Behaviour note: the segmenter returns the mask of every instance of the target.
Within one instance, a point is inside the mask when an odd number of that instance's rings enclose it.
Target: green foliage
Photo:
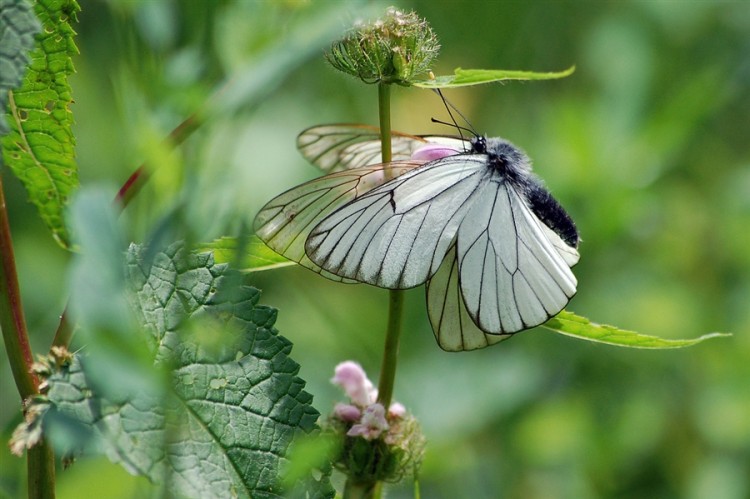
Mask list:
[[[460,69],[462,68],[456,68],[453,75],[437,76],[429,79],[413,81],[413,85],[420,88],[445,89],[513,80],[527,81],[557,79],[566,77],[570,75],[575,71],[575,67],[573,66],[563,71],[557,72],[538,72],[511,70]]]
[[[299,367],[289,356],[291,345],[273,326],[277,316],[274,309],[258,305],[259,290],[242,284],[241,276],[214,262],[211,253],[189,254],[179,242],[157,253],[132,244],[128,250],[124,269],[118,247],[119,238],[108,196],[102,192],[84,192],[73,206],[73,218],[84,253],[73,272],[73,282],[83,282],[95,271],[100,277],[91,281],[93,289],[74,299],[74,307],[87,347],[69,363],[63,363],[46,377],[45,430],[59,448],[70,454],[83,451],[102,453],[134,474],[143,475],[180,497],[277,497],[289,447],[296,434],[313,432],[318,415],[298,373]],[[329,497],[331,490],[326,474],[307,477],[317,497]],[[95,295],[106,296],[107,305]],[[122,306],[130,303],[133,314]]]
[[[423,290],[407,291],[396,395],[418,415],[430,444],[419,476],[424,497],[667,497],[739,499],[750,495],[750,401],[746,395],[750,371],[750,317],[750,252],[746,123],[750,105],[746,86],[747,8],[743,2],[649,2],[611,3],[489,2],[469,13],[463,3],[416,0],[409,4],[435,28],[444,47],[435,74],[451,74],[454,67],[560,68],[576,63],[576,77],[553,85],[488,85],[454,90],[448,96],[480,131],[508,138],[528,151],[540,176],[577,222],[582,234],[581,259],[575,270],[581,287],[570,308],[597,320],[670,338],[687,337],[699,331],[737,331],[734,337],[679,350],[642,352],[612,348],[538,331],[525,332],[493,349],[451,356],[436,348],[425,317]],[[87,26],[75,40],[82,52],[74,81],[80,165],[86,165],[86,177],[120,183],[144,158],[142,141],[161,141],[177,122],[204,104],[219,79],[230,83],[210,120],[175,157],[190,189],[179,193],[181,177],[165,176],[161,184],[152,182],[125,214],[131,235],[117,243],[120,261],[126,240],[139,240],[179,201],[193,240],[209,241],[249,222],[265,200],[313,175],[293,148],[295,134],[309,125],[328,122],[374,122],[373,94],[322,65],[320,39],[331,39],[351,18],[338,2],[229,2],[87,2]],[[330,366],[354,355],[369,369],[378,368],[386,293],[366,286],[339,286],[297,268],[251,274],[265,301],[280,309],[284,332],[294,343],[294,357],[320,408],[328,406]],[[51,240],[17,182],[5,182],[24,301],[35,351],[47,349],[70,283],[65,277],[70,257]],[[103,462],[83,460],[58,476],[60,499],[146,497],[133,488],[142,482]],[[430,92],[394,91],[394,128],[416,133],[446,133],[428,119],[443,116],[443,105]],[[0,496],[23,497],[23,461],[12,456],[0,449]],[[7,438],[20,417],[6,361],[0,363],[0,416]],[[106,375],[103,381],[137,388],[154,362],[133,362],[134,376]],[[75,294],[91,289],[88,299],[108,300],[92,290],[105,275],[95,272],[75,284]],[[75,338],[90,361],[92,347],[82,327]],[[413,497],[410,487],[391,486],[389,498]],[[118,363],[144,353],[126,342]],[[117,351],[124,336],[112,331],[112,350]],[[75,438],[79,427],[65,427]]]
[[[253,235],[246,240],[230,237],[222,237],[209,243],[198,245],[198,251],[212,252],[217,263],[231,263],[235,267],[247,272],[267,270],[284,266],[294,265],[295,263],[285,258],[269,248],[257,236]]]
[[[34,45],[34,35],[39,32],[41,28],[28,3],[14,0],[0,0],[0,53],[0,107],[3,111],[0,115],[0,136],[7,134],[9,130],[4,113],[9,95],[8,91],[17,87],[21,84],[23,75],[26,71],[29,59],[28,53]]]
[[[642,334],[608,325],[596,324],[585,318],[564,310],[542,326],[555,332],[580,339],[617,346],[634,348],[659,349],[680,348],[695,345],[707,339],[732,335],[719,333],[707,334],[695,339],[666,339]]]
[[[78,53],[73,40],[75,33],[69,23],[76,21],[76,14],[80,9],[75,0],[39,0],[34,7],[34,11],[41,22],[43,30],[37,39],[36,47],[30,52],[31,62],[22,86],[9,94],[9,120],[12,132],[1,140],[5,161],[24,185],[32,202],[36,205],[42,218],[59,244],[66,248],[71,244],[63,219],[63,212],[71,194],[78,186],[77,166],[74,160],[75,141],[72,131],[73,120],[69,107],[73,100],[67,77],[74,72],[71,57]],[[18,29],[27,27],[22,24]]]

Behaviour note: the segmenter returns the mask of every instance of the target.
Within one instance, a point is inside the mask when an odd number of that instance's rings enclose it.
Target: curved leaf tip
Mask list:
[[[564,310],[559,314],[545,323],[543,327],[555,332],[580,339],[622,347],[649,349],[671,349],[692,346],[712,338],[731,336],[731,334],[723,333],[714,333],[706,334],[694,339],[666,339],[642,334],[608,325],[599,324],[592,322],[588,319]]]

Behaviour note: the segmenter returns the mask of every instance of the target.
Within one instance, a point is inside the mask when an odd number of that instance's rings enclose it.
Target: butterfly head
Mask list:
[[[531,170],[530,160],[525,153],[506,140],[499,138],[489,138],[482,136],[477,136],[470,140],[474,154],[485,154],[488,158],[488,167],[503,174],[514,175],[520,175],[527,173]]]

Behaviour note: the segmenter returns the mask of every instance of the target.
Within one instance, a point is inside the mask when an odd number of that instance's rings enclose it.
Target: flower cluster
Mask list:
[[[359,78],[367,83],[395,83],[408,86],[415,76],[427,71],[430,65],[437,56],[439,49],[437,38],[428,23],[413,12],[406,12],[390,7],[383,18],[373,22],[359,24],[342,39],[333,44],[326,57],[333,67]]]
[[[341,387],[349,398],[351,403],[338,403],[334,408],[334,417],[345,423],[353,423],[351,427],[347,432],[347,436],[360,436],[368,440],[377,439],[386,431],[385,441],[392,444],[395,435],[388,433],[391,427],[389,420],[395,424],[405,416],[406,410],[402,404],[395,402],[390,405],[387,416],[384,406],[377,402],[377,391],[360,365],[352,361],[345,361],[336,367],[332,383]]]
[[[332,383],[341,387],[349,399],[349,403],[337,403],[328,422],[328,428],[342,437],[341,450],[336,463],[337,467],[357,480],[370,480],[397,481],[405,475],[414,473],[418,467],[423,453],[424,441],[416,419],[408,414],[404,406],[397,402],[392,403],[387,411],[381,403],[377,402],[377,391],[359,364],[347,360],[336,367]]]

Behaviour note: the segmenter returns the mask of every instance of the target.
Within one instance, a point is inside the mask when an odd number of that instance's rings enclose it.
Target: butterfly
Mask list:
[[[475,136],[469,140],[455,137],[393,134],[393,162],[377,165],[380,153],[379,129],[362,125],[324,125],[304,130],[297,139],[298,148],[308,160],[330,173],[284,192],[267,203],[256,216],[254,225],[257,236],[276,252],[328,278],[343,282],[363,282],[390,289],[407,289],[426,283],[427,313],[438,344],[447,351],[473,350],[494,344],[520,331],[539,325],[561,311],[576,292],[577,281],[570,268],[579,261],[577,228],[568,214],[531,171],[531,162],[524,152],[504,139]]]

